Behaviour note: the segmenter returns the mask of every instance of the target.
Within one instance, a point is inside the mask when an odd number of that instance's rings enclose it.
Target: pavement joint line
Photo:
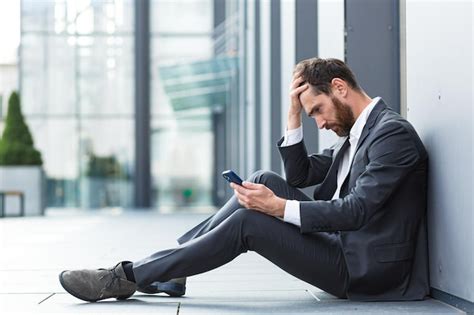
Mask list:
[[[175,314],[179,315],[180,310],[181,302],[178,302],[177,311],[177,313]]]
[[[14,269],[4,270],[0,270],[1,273],[6,272],[59,272],[64,269],[59,269],[60,268],[56,269],[50,269],[48,270],[44,269],[40,270],[24,269]]]
[[[449,307],[455,310],[460,311],[462,312],[459,314],[471,314],[473,313],[468,313],[460,308],[458,308],[441,300],[436,299],[434,298],[430,298],[430,300],[432,300]]]
[[[218,289],[214,289],[212,290],[206,290],[206,292],[246,292],[285,292],[292,291],[299,292],[303,289],[299,289],[277,290],[248,290],[244,289],[240,290],[226,290]],[[304,291],[309,291],[305,289],[304,289]]]
[[[0,292],[0,295],[33,295],[46,294],[50,294],[51,292],[51,290],[49,290],[45,292]],[[68,294],[65,292],[55,292],[52,294]]]
[[[0,292],[0,295],[25,295],[42,294],[48,294],[51,292],[49,291],[47,292],[4,292]]]
[[[54,293],[51,294],[39,302],[38,305],[42,303],[50,298],[56,294]]]
[[[321,300],[310,290],[306,289],[305,291],[306,291],[319,302],[321,302]]]

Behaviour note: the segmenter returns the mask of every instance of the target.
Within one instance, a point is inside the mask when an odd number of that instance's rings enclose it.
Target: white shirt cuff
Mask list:
[[[303,129],[301,124],[299,128],[289,130],[285,130],[284,140],[280,146],[283,147],[290,146],[298,143],[302,141],[303,137]]]
[[[286,222],[293,224],[297,226],[301,226],[300,211],[300,202],[296,200],[287,200],[286,202],[283,220]]]

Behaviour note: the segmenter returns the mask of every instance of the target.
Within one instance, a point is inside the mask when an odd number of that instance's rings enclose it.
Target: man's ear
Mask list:
[[[331,85],[333,93],[343,98],[344,98],[347,96],[348,92],[348,87],[347,83],[343,80],[339,78],[335,78],[331,80]]]

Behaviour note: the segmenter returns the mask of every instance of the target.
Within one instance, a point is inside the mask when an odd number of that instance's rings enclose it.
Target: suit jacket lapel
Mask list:
[[[348,194],[348,185],[347,181],[349,180],[355,156],[360,147],[369,134],[371,129],[374,127],[378,117],[380,114],[382,112],[388,107],[382,99],[380,99],[370,114],[360,137],[353,157],[351,163],[348,174],[345,179],[342,185],[340,195],[342,197]]]
[[[324,180],[318,193],[318,198],[322,200],[330,200],[332,197],[337,187],[337,173],[340,162],[344,153],[348,148],[350,143],[348,138],[346,138],[342,145],[336,153],[335,151],[335,157],[329,170]]]
[[[358,142],[355,152],[356,154],[357,152],[364,141],[369,134],[371,129],[372,129],[375,124],[380,113],[385,110],[387,106],[384,101],[380,99],[375,106],[369,116],[363,130]]]

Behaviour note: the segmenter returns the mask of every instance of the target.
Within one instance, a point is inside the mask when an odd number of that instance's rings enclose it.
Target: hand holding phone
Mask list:
[[[235,173],[231,170],[227,170],[223,172],[222,171],[222,176],[230,183],[234,183],[242,186],[242,184],[243,180]]]

